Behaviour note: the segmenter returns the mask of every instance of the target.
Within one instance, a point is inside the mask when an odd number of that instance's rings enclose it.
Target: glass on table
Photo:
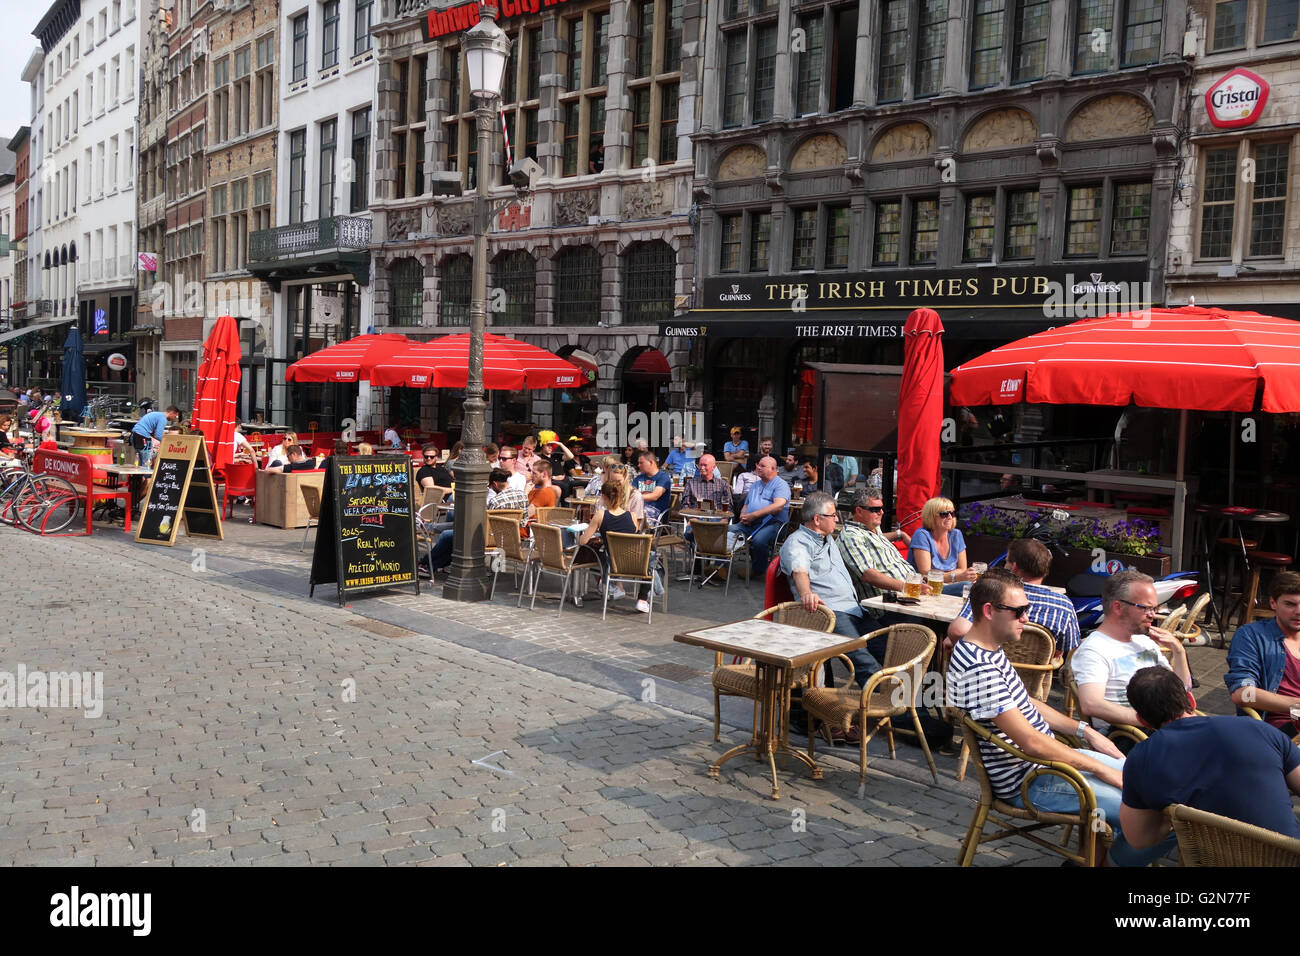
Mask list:
[[[927,575],[930,596],[939,596],[942,594],[944,585],[944,572],[932,569]]]
[[[904,596],[908,598],[920,598],[924,584],[924,580],[919,573],[913,573],[904,581]]]
[[[988,569],[988,564],[985,562],[975,562],[971,564],[971,569],[979,576],[986,572]]]

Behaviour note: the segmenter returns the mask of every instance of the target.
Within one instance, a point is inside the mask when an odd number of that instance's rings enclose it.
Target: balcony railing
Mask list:
[[[255,231],[250,235],[248,262],[267,262],[290,257],[342,250],[367,250],[370,240],[372,223],[369,218],[337,216],[296,224]]]

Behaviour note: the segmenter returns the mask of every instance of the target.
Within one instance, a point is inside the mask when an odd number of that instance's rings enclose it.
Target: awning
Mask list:
[[[130,351],[134,349],[135,342],[116,340],[107,341],[92,338],[85,341],[83,348],[83,354],[87,356],[96,356],[124,350]]]
[[[671,378],[671,370],[664,355],[656,349],[647,349],[638,355],[623,375],[624,381],[641,382],[653,382]]]
[[[904,325],[908,314],[907,310],[833,309],[809,310],[803,312],[781,311],[694,310],[674,320],[659,323],[658,334],[670,337],[817,339],[825,340],[874,339],[902,339]],[[1045,318],[1037,308],[1031,311],[1016,309],[971,311],[959,309],[938,309],[945,329],[945,339],[1009,341],[1066,323]]]
[[[136,327],[126,331],[125,336],[128,338],[133,338],[160,335],[164,332],[164,328],[153,326],[144,326],[142,327]]]
[[[34,332],[46,330],[76,322],[76,317],[69,318],[41,323],[25,327],[0,334],[0,344]]]

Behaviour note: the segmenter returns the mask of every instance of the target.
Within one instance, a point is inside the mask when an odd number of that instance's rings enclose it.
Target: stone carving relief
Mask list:
[[[392,210],[387,217],[387,235],[390,240],[403,240],[407,238],[408,234],[421,232],[421,217],[419,208]]]
[[[1146,135],[1152,130],[1153,114],[1147,105],[1133,96],[1121,94],[1111,94],[1090,101],[1074,115],[1067,128],[1065,138],[1067,142],[1080,142]]]
[[[569,190],[558,195],[555,202],[556,224],[563,225],[586,224],[589,217],[597,214],[599,210],[599,190]]]
[[[441,203],[435,206],[438,226],[437,232],[441,236],[467,235],[472,229],[473,216],[472,203],[463,202],[455,204]]]
[[[743,145],[731,150],[724,156],[720,165],[717,180],[724,181],[754,178],[762,175],[767,165],[766,155],[762,149],[752,145]]]
[[[871,155],[871,162],[876,163],[894,162],[927,157],[934,153],[934,138],[930,129],[922,123],[909,122],[893,126],[876,142]]]
[[[790,162],[790,171],[799,171],[840,166],[847,160],[847,151],[843,142],[834,134],[821,134],[809,138],[801,144]]]
[[[628,220],[665,216],[671,213],[671,201],[664,182],[653,182],[625,186],[622,191],[622,217]]]
[[[994,111],[981,118],[966,135],[962,151],[968,153],[994,150],[1033,144],[1038,134],[1035,122],[1028,114],[1018,109],[1008,108]]]

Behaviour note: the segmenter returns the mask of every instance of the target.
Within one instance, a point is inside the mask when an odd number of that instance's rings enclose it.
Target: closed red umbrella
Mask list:
[[[1036,334],[1001,347],[960,366],[952,372],[950,395],[953,405],[1031,403],[1113,405],[1133,404],[1155,408],[1218,411],[1255,411],[1257,390],[1262,386],[1262,411],[1275,413],[1300,411],[1300,322],[1258,314],[1189,306],[1103,316]]]
[[[514,390],[578,386],[586,380],[581,369],[548,351],[524,342],[486,332],[484,339],[483,376],[484,388]],[[370,379],[372,385],[443,388],[463,388],[467,384],[470,334],[463,333],[409,345],[373,367]]]
[[[920,514],[925,502],[939,493],[940,434],[942,427],[944,372],[941,336],[945,330],[938,314],[930,308],[915,309],[908,317],[904,327],[904,365],[899,390],[898,421],[898,485],[896,510],[903,529],[910,534],[920,523]]]
[[[193,426],[203,432],[212,470],[216,470],[232,462],[234,457],[233,438],[235,425],[238,421],[237,406],[241,380],[240,358],[241,352],[237,323],[232,316],[220,316],[203,346],[203,360],[197,373]]]
[[[286,382],[355,382],[368,379],[373,365],[414,344],[406,335],[394,333],[364,334],[317,351],[290,365],[286,370]]]

